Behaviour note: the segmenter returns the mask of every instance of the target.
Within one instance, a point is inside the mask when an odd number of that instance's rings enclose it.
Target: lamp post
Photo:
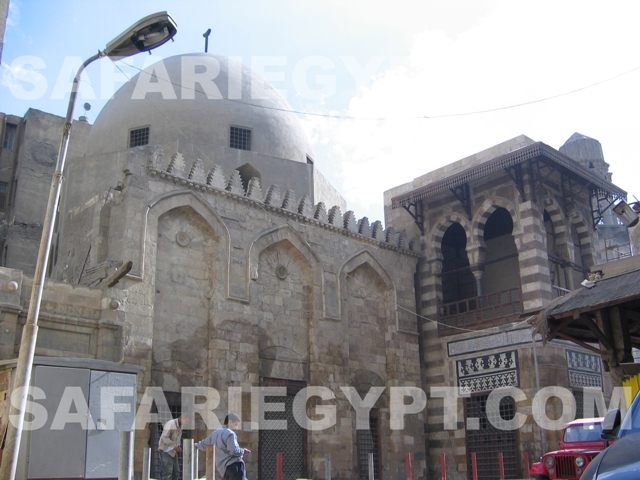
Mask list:
[[[94,60],[106,56],[115,61],[141,52],[153,50],[173,38],[177,31],[177,24],[167,12],[159,12],[141,19],[109,43],[104,50],[91,57],[82,64],[74,78],[55,171],[53,175],[38,254],[34,279],[26,321],[23,331],[14,380],[14,387],[11,394],[11,405],[7,432],[0,470],[0,480],[15,480],[16,470],[20,443],[34,355],[36,346],[38,329],[37,323],[53,234],[54,220],[58,206],[69,139],[71,131],[73,113],[80,77],[84,69]]]

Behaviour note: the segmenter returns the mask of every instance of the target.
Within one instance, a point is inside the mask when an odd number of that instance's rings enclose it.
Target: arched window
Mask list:
[[[459,223],[453,223],[446,231],[443,237],[441,247],[443,257],[442,274],[442,287],[443,303],[449,303],[473,297],[477,295],[475,279],[471,271],[466,249],[467,240],[465,231]]]
[[[483,295],[487,295],[513,289],[520,286],[520,276],[517,250],[513,236],[513,221],[510,214],[505,208],[499,207],[491,215],[486,222],[484,230],[484,239],[486,246],[486,253],[482,286]]]

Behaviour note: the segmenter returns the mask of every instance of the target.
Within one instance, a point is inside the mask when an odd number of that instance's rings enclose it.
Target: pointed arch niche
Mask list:
[[[385,379],[387,378],[387,340],[390,330],[397,330],[396,299],[395,288],[390,276],[370,252],[365,250],[358,253],[342,265],[340,272],[340,287],[342,302],[342,317],[348,330],[349,354],[348,364],[349,371],[368,370]]]

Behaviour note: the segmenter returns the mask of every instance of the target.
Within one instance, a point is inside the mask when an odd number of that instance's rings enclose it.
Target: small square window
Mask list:
[[[232,148],[244,150],[251,150],[251,130],[239,127],[230,126],[230,147]]]
[[[307,164],[313,165],[314,163],[313,159],[309,156],[307,154],[306,159]]]
[[[12,149],[14,144],[15,136],[17,129],[17,125],[8,123],[5,125],[5,129],[3,141],[3,148]]]
[[[0,211],[4,211],[5,210],[7,205],[8,191],[8,184],[4,182],[0,182]]]
[[[145,127],[141,128],[130,130],[129,143],[129,149],[134,147],[147,145],[149,142],[149,127]]]

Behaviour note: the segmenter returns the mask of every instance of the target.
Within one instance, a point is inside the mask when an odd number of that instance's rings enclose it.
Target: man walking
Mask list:
[[[237,436],[234,430],[237,429],[241,422],[240,417],[234,413],[229,413],[225,418],[223,427],[215,431],[205,439],[197,443],[196,446],[199,450],[205,450],[206,445],[211,445],[215,446],[216,464],[216,468],[225,480],[244,480],[245,476],[245,465],[243,459],[244,453],[251,453],[250,450],[241,448],[238,444]]]
[[[159,441],[158,448],[160,452],[161,460],[160,464],[161,472],[161,480],[179,480],[181,476],[181,472],[177,454],[183,450],[180,445],[182,434],[182,427],[189,424],[189,418],[181,414],[178,418],[170,420],[165,424]]]

